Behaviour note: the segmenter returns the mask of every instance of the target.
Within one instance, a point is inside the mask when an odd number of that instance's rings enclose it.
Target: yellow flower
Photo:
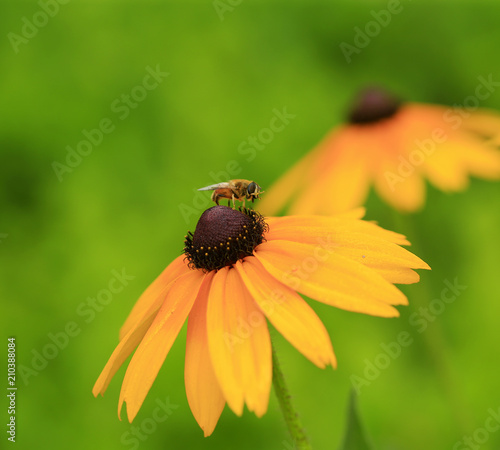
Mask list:
[[[202,213],[194,234],[186,235],[184,254],[173,261],[141,296],[120,331],[120,341],[94,386],[93,395],[103,394],[115,373],[131,353],[137,348],[128,366],[122,386],[118,411],[126,403],[128,417],[131,422],[138,412],[184,322],[188,319],[185,365],[185,383],[187,398],[193,414],[206,436],[211,434],[226,403],[238,416],[243,413],[244,404],[259,417],[266,413],[272,378],[271,344],[267,320],[307,358],[321,368],[337,365],[328,333],[319,318],[298,292],[318,301],[346,310],[385,317],[399,316],[395,305],[407,305],[406,298],[392,283],[416,283],[420,277],[412,269],[429,269],[427,264],[400,246],[409,244],[402,235],[380,228],[376,224],[360,220],[365,212],[361,209],[333,217],[311,216],[295,216],[265,219],[253,210],[237,211],[225,206],[215,206]]]
[[[500,125],[500,115],[489,111],[414,103],[401,103],[389,94],[379,89],[367,89],[360,94],[350,114],[349,122],[333,129],[316,148],[297,163],[268,190],[260,205],[260,209],[264,214],[275,215],[287,205],[289,214],[329,214],[345,211],[363,205],[372,185],[380,197],[393,207],[401,211],[412,212],[422,207],[425,200],[425,178],[442,191],[458,191],[467,188],[469,174],[486,179],[500,179],[500,154],[489,139],[499,135]]]

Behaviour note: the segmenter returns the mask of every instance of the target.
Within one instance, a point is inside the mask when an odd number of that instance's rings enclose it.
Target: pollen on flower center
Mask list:
[[[253,210],[244,208],[236,210],[226,206],[219,205],[208,209],[201,216],[198,222],[194,234],[189,231],[185,238],[184,252],[189,262],[189,267],[208,271],[217,270],[233,264],[247,256],[252,255],[254,248],[264,241],[263,233],[268,230],[268,226],[261,215]]]
[[[353,124],[368,124],[376,122],[380,120],[392,117],[398,110],[401,104],[399,100],[386,91],[379,88],[367,88],[359,93],[353,104],[349,114],[349,122]]]

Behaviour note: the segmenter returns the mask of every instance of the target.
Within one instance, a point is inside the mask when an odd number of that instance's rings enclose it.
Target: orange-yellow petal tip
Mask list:
[[[330,359],[327,361],[326,362],[324,368],[326,368],[329,364],[333,369],[337,369],[337,360],[335,355],[332,350],[332,353]]]
[[[400,312],[395,308],[392,308],[393,312],[393,315],[389,315],[386,317],[390,318],[392,317],[396,318],[394,317],[398,317],[400,316]]]
[[[123,401],[120,399],[119,401],[118,408],[117,412],[119,420],[122,421],[121,414],[122,407],[123,405]]]
[[[123,404],[125,404],[126,416],[129,423],[132,423],[139,411],[141,405],[134,405],[134,402],[130,401],[128,401],[124,399],[124,400],[120,402],[118,409],[118,414],[119,420],[122,420],[121,415],[121,411]]]
[[[404,295],[401,298],[401,300],[399,304],[399,305],[404,306],[410,305],[409,304],[408,298]]]
[[[100,393],[102,397],[105,394],[99,390],[101,389],[97,386],[97,381],[93,388],[92,391],[93,396],[96,397],[97,397]]]
[[[214,427],[210,429],[202,427],[201,427],[204,434],[204,437],[209,437],[213,432],[215,428],[216,427]]]
[[[421,259],[422,263],[422,267],[417,267],[417,269],[433,270],[432,269],[427,263],[426,263],[422,260]]]

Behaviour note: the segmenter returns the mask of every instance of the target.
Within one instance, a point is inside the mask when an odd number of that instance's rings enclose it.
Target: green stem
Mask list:
[[[287,387],[285,381],[277,356],[275,349],[273,344],[272,352],[273,370],[273,383],[275,392],[289,432],[297,450],[313,450],[306,435],[298,414],[294,408],[291,401],[291,396]]]

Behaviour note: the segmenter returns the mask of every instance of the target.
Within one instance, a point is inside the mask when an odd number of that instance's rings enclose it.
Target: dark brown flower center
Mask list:
[[[264,241],[263,233],[268,230],[268,226],[260,214],[250,209],[242,208],[235,210],[226,206],[219,205],[208,209],[201,216],[198,222],[194,234],[189,231],[185,238],[184,252],[191,268],[200,269],[207,272],[229,266],[244,258],[253,254],[254,248]]]
[[[354,102],[349,114],[349,122],[353,124],[370,124],[380,120],[392,117],[398,110],[401,104],[400,100],[386,91],[379,88],[367,88],[360,92]]]

